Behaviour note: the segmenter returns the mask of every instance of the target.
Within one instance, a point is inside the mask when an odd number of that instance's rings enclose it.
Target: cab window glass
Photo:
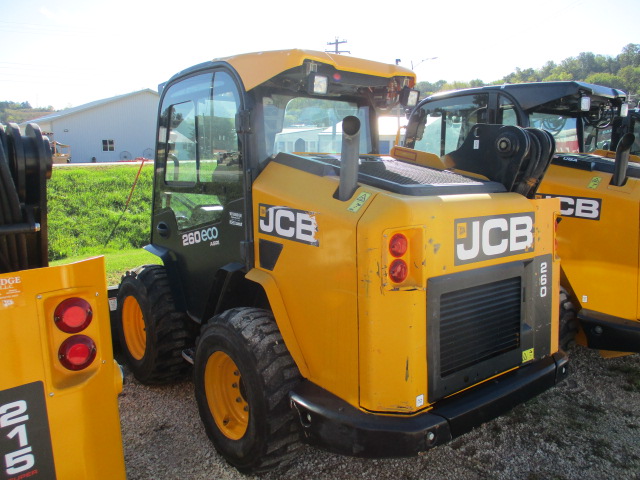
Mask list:
[[[342,142],[342,121],[344,117],[352,115],[358,117],[361,123],[360,132],[360,153],[371,153],[372,149],[371,133],[369,127],[369,109],[365,106],[359,106],[355,103],[342,100],[321,99],[309,97],[295,97],[276,94],[262,98],[266,147],[267,155],[275,155],[279,152],[292,153],[312,152],[317,153],[340,153]]]
[[[165,173],[165,181],[170,182],[188,182],[192,183],[197,180],[195,106],[192,101],[190,101],[174,105],[170,108],[169,119],[168,152]]]
[[[503,95],[500,95],[499,104],[499,113],[498,124],[512,126],[518,126],[518,121],[516,112],[514,106],[513,102],[508,98]]]
[[[609,150],[611,146],[611,139],[613,132],[613,128],[609,126],[605,128],[598,128],[585,121],[584,120],[583,131],[583,152],[588,153],[592,152],[597,149]]]
[[[165,142],[164,151],[165,164],[164,187],[160,194],[161,208],[169,208],[174,212],[179,229],[184,230],[201,225],[220,222],[227,206],[232,202],[243,198],[242,177],[242,167],[235,124],[235,117],[240,104],[238,91],[231,77],[222,71],[214,75],[208,74],[195,76],[176,85],[174,90],[167,91],[163,104],[161,135]]]
[[[475,95],[459,96],[448,99],[437,100],[426,104],[413,114],[419,116],[415,131],[407,131],[407,146],[441,156],[459,148],[462,144],[474,125],[478,123],[487,123],[487,114],[488,94]]]
[[[538,112],[529,112],[529,123],[531,127],[543,129],[549,132],[554,136],[556,144],[556,152],[563,153],[579,153],[580,149],[577,130],[577,122],[576,118],[562,115]]]

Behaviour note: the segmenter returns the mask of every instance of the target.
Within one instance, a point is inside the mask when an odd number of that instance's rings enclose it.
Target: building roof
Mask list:
[[[20,124],[23,125],[29,123],[40,123],[49,122],[84,111],[88,110],[130,97],[145,93],[151,93],[159,97],[159,93],[154,90],[148,88],[145,89],[104,99],[94,101],[79,106],[58,111],[51,114],[36,118]]]

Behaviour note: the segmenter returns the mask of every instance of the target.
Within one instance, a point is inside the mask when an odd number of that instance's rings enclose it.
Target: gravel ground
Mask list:
[[[605,360],[594,351],[576,345],[569,350],[571,374],[563,383],[513,410],[509,413],[419,457],[377,460],[346,457],[305,446],[297,460],[289,468],[264,475],[260,479],[453,479],[458,480],[491,479],[564,480],[640,479],[640,355]],[[192,383],[188,381],[166,386],[149,387],[140,384],[127,371],[124,390],[119,399],[126,466],[129,480],[196,479],[248,479],[224,461],[215,451],[205,434],[196,407]]]

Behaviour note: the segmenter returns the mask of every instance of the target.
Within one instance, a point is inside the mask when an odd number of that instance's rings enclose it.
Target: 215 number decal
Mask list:
[[[4,455],[5,471],[7,475],[13,475],[21,473],[30,469],[35,465],[35,459],[28,441],[26,423],[29,419],[27,412],[27,403],[23,400],[19,400],[0,406],[0,429],[6,428],[16,425],[5,436],[11,440],[16,440],[18,449]]]

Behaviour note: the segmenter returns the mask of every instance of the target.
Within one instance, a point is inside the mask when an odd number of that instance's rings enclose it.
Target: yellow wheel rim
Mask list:
[[[239,370],[233,360],[225,353],[218,351],[209,356],[204,373],[204,387],[208,404],[210,411],[219,430],[229,439],[237,440],[243,437],[247,430],[249,418],[249,407],[244,397],[244,391]]]
[[[123,331],[127,348],[132,357],[137,360],[141,360],[145,354],[146,344],[146,332],[144,318],[140,307],[136,299],[132,295],[125,298],[122,310],[122,323]]]

